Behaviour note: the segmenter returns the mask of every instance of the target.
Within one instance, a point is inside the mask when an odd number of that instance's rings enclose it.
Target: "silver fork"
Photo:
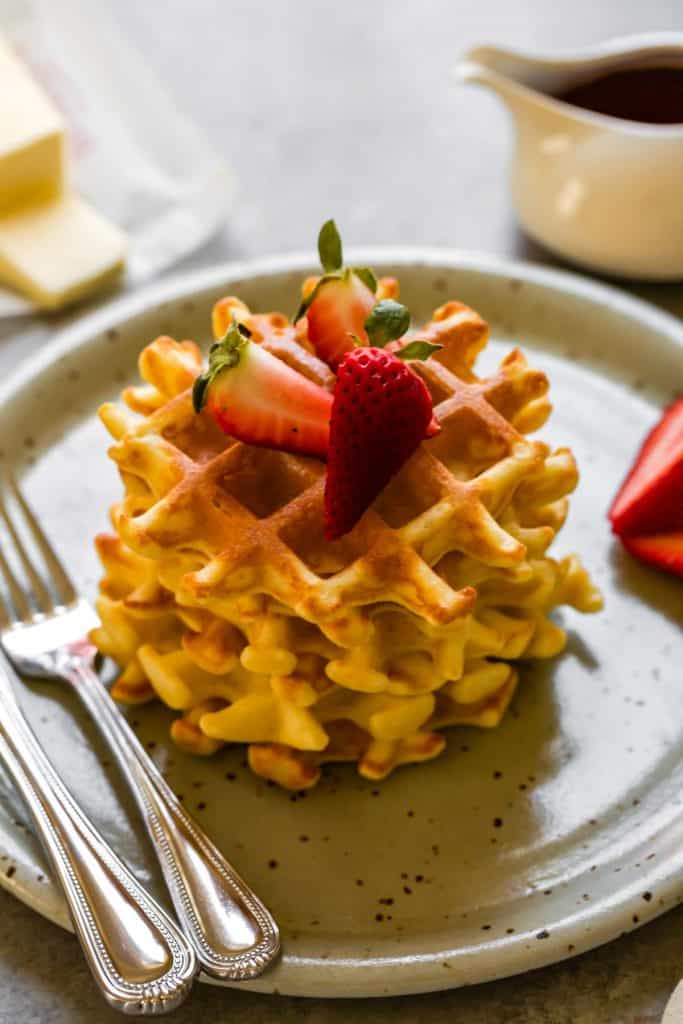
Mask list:
[[[4,577],[16,614],[0,633],[0,642],[19,673],[70,682],[97,724],[115,756],[137,802],[156,853],[181,926],[194,947],[201,966],[208,975],[220,979],[243,980],[260,975],[279,953],[279,929],[270,913],[181,804],[151,760],[94,670],[95,647],[86,639],[91,628],[99,623],[94,610],[77,592],[12,477],[7,477],[7,489],[17,514],[13,516],[0,488],[0,514],[30,588],[24,591],[0,546],[0,574]],[[36,569],[16,524],[22,520],[47,571],[46,577]]]
[[[79,808],[46,757],[15,700],[5,659],[0,655],[0,756],[23,798],[69,905],[72,921],[94,979],[108,1003],[115,1009],[130,1015],[158,1015],[179,1007],[189,993],[198,965],[192,945],[166,913],[141,886]]]

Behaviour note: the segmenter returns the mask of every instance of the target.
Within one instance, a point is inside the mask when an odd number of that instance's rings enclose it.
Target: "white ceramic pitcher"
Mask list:
[[[532,57],[494,47],[478,47],[468,51],[455,70],[463,81],[480,83],[494,90],[508,107],[516,124],[516,145],[512,168],[512,196],[520,221],[528,233],[556,253],[590,269],[631,278],[658,280],[683,279],[683,125],[651,125],[594,113],[555,99],[553,95],[616,69],[659,66],[683,67],[683,33],[664,33],[618,39],[559,59]]]

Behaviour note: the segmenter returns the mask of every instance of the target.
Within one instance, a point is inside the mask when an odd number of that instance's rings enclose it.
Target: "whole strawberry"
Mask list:
[[[345,355],[338,368],[331,415],[325,502],[325,535],[328,540],[335,540],[351,530],[374,500],[427,436],[434,434],[432,399],[425,384],[402,358],[377,347],[358,347]],[[412,347],[413,358],[425,358],[432,346],[418,356],[421,341]]]

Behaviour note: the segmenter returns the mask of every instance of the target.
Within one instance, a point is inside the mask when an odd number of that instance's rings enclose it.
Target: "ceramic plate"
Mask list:
[[[250,775],[238,747],[205,761],[184,756],[166,740],[170,714],[160,704],[132,710],[132,724],[177,792],[275,913],[283,931],[284,956],[274,970],[244,988],[309,996],[364,996],[426,991],[480,982],[561,960],[635,928],[683,899],[683,589],[681,581],[649,570],[626,557],[609,535],[605,511],[643,435],[683,380],[683,328],[671,318],[618,292],[568,274],[445,251],[376,251],[355,254],[380,271],[400,274],[403,298],[419,322],[448,297],[459,297],[491,321],[493,340],[483,362],[489,366],[519,343],[550,376],[555,412],[542,436],[573,448],[583,473],[569,519],[553,550],[578,550],[606,595],[605,612],[594,617],[562,613],[570,638],[567,652],[550,663],[527,667],[511,711],[500,728],[490,732],[462,728],[449,732],[447,753],[432,763],[398,771],[381,785],[364,782],[349,765],[331,769],[316,790],[297,797]],[[94,410],[132,378],[141,346],[161,332],[208,343],[210,306],[220,295],[238,293],[255,309],[293,311],[306,260],[294,257],[266,263],[223,266],[169,282],[89,316],[56,339],[0,391],[0,441],[4,461],[17,466],[30,498],[83,590],[94,595],[98,573],[90,537],[106,525],[107,508],[120,491],[115,469],[105,456],[108,440]],[[144,882],[161,896],[159,874],[112,762],[70,694],[51,683],[20,685],[21,701],[44,746],[83,806]],[[0,784],[0,882],[39,912],[68,928],[66,910],[9,784]]]

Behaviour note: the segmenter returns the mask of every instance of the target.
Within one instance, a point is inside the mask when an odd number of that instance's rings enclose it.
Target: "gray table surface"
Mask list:
[[[472,43],[486,41],[548,53],[631,32],[683,29],[682,0],[346,0],[113,0],[112,12],[181,108],[197,121],[234,167],[239,189],[235,209],[221,235],[185,263],[188,267],[312,246],[321,221],[334,214],[348,243],[414,243],[460,247],[553,263],[517,230],[509,202],[506,171],[512,136],[507,117],[493,97],[479,90],[454,89],[448,75],[456,56]],[[179,1022],[308,1022],[312,1024],[454,1021],[476,1024],[644,1024],[659,1021],[665,1000],[683,971],[683,907],[636,932],[574,960],[512,979],[436,995],[343,1002],[304,1000],[198,987],[187,1005],[169,1018]],[[0,891],[0,1024],[59,1024],[120,1019],[102,1006],[74,939]],[[56,324],[0,325],[0,371],[4,373],[47,341]],[[645,286],[631,290],[683,316],[683,286]]]

